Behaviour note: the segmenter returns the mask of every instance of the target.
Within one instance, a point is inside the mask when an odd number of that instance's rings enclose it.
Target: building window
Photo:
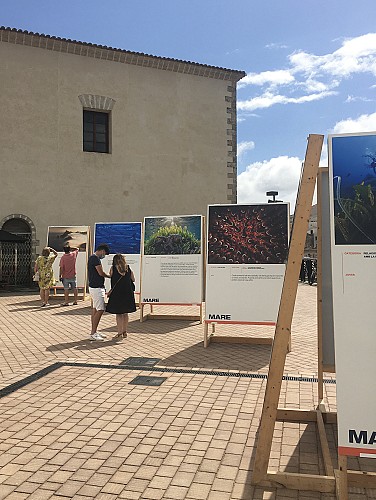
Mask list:
[[[109,153],[109,113],[83,110],[83,151],[103,153]]]

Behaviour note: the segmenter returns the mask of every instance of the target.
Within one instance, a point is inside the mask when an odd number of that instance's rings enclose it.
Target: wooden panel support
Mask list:
[[[154,308],[155,304],[150,304],[151,313],[146,314],[144,313],[145,303],[140,303],[140,322],[143,322],[147,320],[170,320],[191,321],[189,322],[197,321],[201,324],[203,321],[203,304],[198,304],[199,310],[199,315],[188,315],[166,314],[154,314]]]
[[[336,496],[337,500],[348,500],[348,493],[347,470],[347,456],[338,456],[338,469],[335,470],[336,488]]]
[[[260,482],[260,486],[278,487],[282,486],[289,489],[297,490],[316,491],[324,493],[335,493],[335,478],[329,476],[305,474],[282,472],[268,472],[266,475],[264,480]]]
[[[322,401],[324,396],[323,389],[323,343],[322,320],[322,266],[322,202],[321,204],[322,196],[322,175],[320,174],[321,168],[317,180],[317,197],[318,201],[317,206],[317,322],[318,344],[318,397],[319,401]]]
[[[263,345],[272,345],[273,339],[269,337],[251,337],[231,336],[227,336],[211,335],[210,341],[214,343],[227,343],[240,344]]]
[[[330,453],[329,446],[326,433],[324,422],[322,414],[320,410],[316,410],[317,418],[317,425],[321,448],[325,469],[326,475],[334,477],[334,470]]]
[[[274,430],[286,356],[288,351],[292,319],[296,297],[301,265],[316,181],[323,140],[323,135],[309,135],[306,154],[299,191],[290,243],[290,247],[277,322],[269,367],[269,374],[259,430],[259,434],[252,480],[252,484],[258,484],[266,477]]]

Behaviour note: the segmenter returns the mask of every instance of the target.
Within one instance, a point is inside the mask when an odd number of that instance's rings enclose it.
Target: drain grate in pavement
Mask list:
[[[135,357],[129,357],[120,363],[120,365],[124,366],[145,367],[150,367],[156,365],[160,360],[160,358]]]
[[[128,383],[131,385],[138,385],[155,386],[159,386],[168,378],[166,377],[160,377],[142,376],[138,376]]]
[[[145,371],[146,368],[149,372],[181,374],[205,375],[241,378],[258,379],[266,380],[268,376],[263,373],[235,372],[196,369],[172,368],[147,365],[132,365],[124,364],[127,360],[118,365],[104,363],[84,362],[57,362],[37,372],[14,383],[0,389],[0,399],[58,369],[66,367],[96,368],[135,371]],[[284,375],[283,380],[302,382],[317,383],[318,379],[314,377]],[[336,384],[336,379],[322,379],[325,384]],[[164,381],[166,377],[142,377],[160,379]],[[158,359],[156,358],[132,358],[135,359]],[[140,375],[133,380],[141,378]]]

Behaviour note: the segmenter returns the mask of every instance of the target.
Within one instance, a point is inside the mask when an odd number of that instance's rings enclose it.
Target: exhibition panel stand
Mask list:
[[[90,226],[49,226],[47,232],[47,246],[51,247],[59,253],[53,265],[54,276],[59,278],[59,265],[61,257],[64,255],[64,245],[69,243],[71,247],[79,248],[79,251],[76,262],[76,269],[77,273],[76,278],[78,291],[82,291],[82,299],[86,300],[87,280],[87,266],[88,254],[90,246]],[[55,297],[57,294],[57,290],[63,290],[63,286],[58,284],[53,287]]]
[[[202,322],[203,310],[203,272],[204,236],[204,217],[200,215],[182,215],[178,216],[163,216],[145,217],[144,222],[142,253],[141,278],[140,321],[142,322],[148,319],[170,319]],[[180,314],[181,308],[177,314],[156,314],[155,310],[158,306],[181,307],[189,307],[196,306],[199,310],[199,314]],[[146,308],[149,308],[150,312],[146,313]]]
[[[376,488],[376,474],[368,472],[348,470],[346,453],[339,453],[337,467],[334,466],[331,458],[325,424],[337,424],[337,413],[327,412],[323,400],[323,371],[335,371],[331,346],[333,338],[332,317],[323,319],[323,297],[326,293],[324,284],[323,269],[328,262],[324,256],[328,242],[324,227],[327,223],[328,205],[323,199],[328,200],[328,169],[318,169],[323,139],[322,135],[309,135],[306,155],[296,208],[289,255],[269,368],[267,384],[261,419],[252,480],[252,484],[269,487],[283,487],[291,489],[335,493],[338,500],[348,500],[348,486],[364,488]],[[318,175],[318,331],[318,365],[319,370],[318,393],[319,404],[316,409],[310,410],[287,408],[278,408],[282,379],[289,340],[291,324],[297,289],[300,265],[303,253],[315,184]],[[325,471],[325,475],[267,471],[276,421],[304,423],[316,422]],[[337,379],[337,392],[341,381]]]
[[[278,312],[288,252],[289,234],[289,203],[282,203],[235,205],[209,205],[208,210],[208,223],[206,273],[206,309],[204,331],[204,348],[211,342],[240,343],[271,345],[273,340],[271,337],[257,337],[214,335],[217,325],[242,325],[275,326]]]
[[[104,243],[108,245],[111,253],[103,259],[102,264],[104,271],[108,274],[113,262],[113,258],[115,254],[121,254],[125,256],[127,263],[133,272],[135,277],[135,294],[138,298],[137,303],[140,299],[141,263],[142,222],[102,222],[95,224],[94,235],[94,244],[93,251],[99,244]],[[110,279],[105,279],[105,285],[107,292],[111,289]]]

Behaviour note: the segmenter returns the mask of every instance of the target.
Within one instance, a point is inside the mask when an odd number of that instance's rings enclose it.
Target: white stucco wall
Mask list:
[[[8,43],[0,43],[0,220],[11,214],[23,213],[34,222],[40,246],[45,246],[47,225],[92,225],[99,221],[139,221],[146,215],[191,214],[206,214],[207,203],[229,203],[228,175],[228,103],[224,98],[231,82],[79,56]],[[78,97],[81,93],[108,96],[116,101],[111,116],[111,154],[88,153],[82,150],[82,121],[83,109]]]

